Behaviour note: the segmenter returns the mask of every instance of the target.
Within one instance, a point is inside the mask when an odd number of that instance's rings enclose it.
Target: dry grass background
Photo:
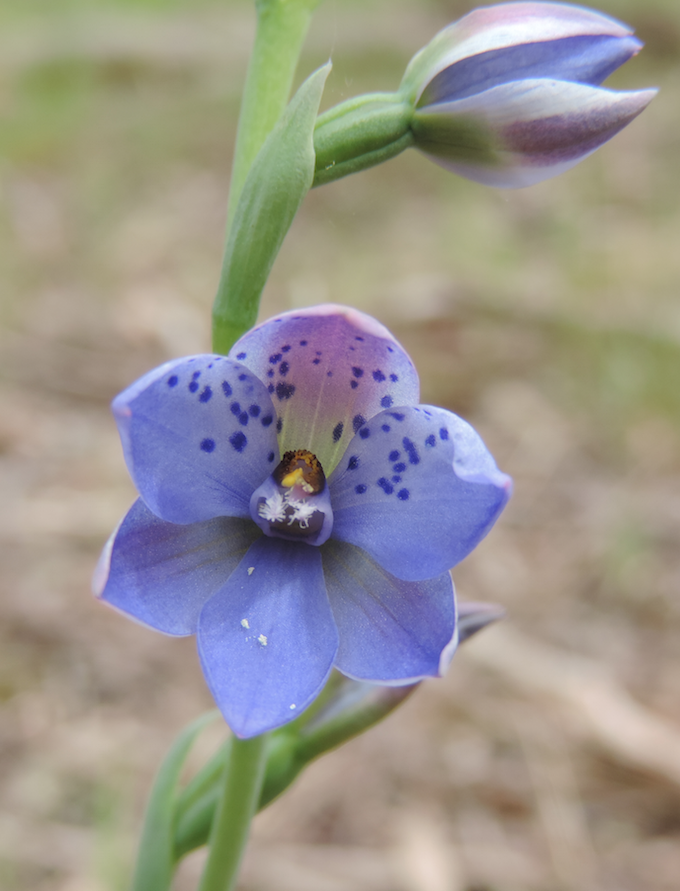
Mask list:
[[[620,87],[659,84],[663,91],[644,115],[598,154],[562,178],[521,192],[501,193],[455,179],[414,154],[310,194],[284,245],[265,296],[262,314],[326,300],[351,303],[379,316],[401,339],[421,369],[424,400],[450,407],[473,421],[516,484],[516,495],[492,535],[454,573],[461,598],[494,600],[507,608],[508,620],[462,648],[445,680],[428,683],[387,722],[311,767],[290,792],[258,818],[243,874],[242,891],[673,891],[680,886],[680,600],[680,394],[679,9],[673,0],[607,0],[606,11],[633,21],[648,47],[612,81]],[[136,626],[92,601],[88,580],[103,541],[133,497],[107,403],[118,390],[165,358],[209,348],[209,306],[218,274],[233,127],[252,28],[250,4],[225,0],[28,0],[0,3],[1,210],[0,511],[0,885],[10,891],[117,891],[126,887],[145,798],[155,768],[178,729],[210,705],[191,640],[171,640]],[[334,55],[327,104],[361,91],[395,88],[406,60],[439,28],[469,7],[461,2],[325,0],[311,32],[301,72]],[[198,853],[181,870],[177,891],[192,889],[201,864]],[[197,758],[215,746],[218,729],[200,744]]]

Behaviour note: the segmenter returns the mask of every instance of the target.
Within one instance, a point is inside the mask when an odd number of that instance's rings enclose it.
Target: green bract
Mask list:
[[[214,351],[226,354],[232,344],[255,323],[261,294],[279,249],[297,211],[313,182],[315,162],[313,139],[314,126],[322,93],[331,65],[327,63],[304,82],[258,153],[244,184],[227,240],[219,288],[213,310]]]

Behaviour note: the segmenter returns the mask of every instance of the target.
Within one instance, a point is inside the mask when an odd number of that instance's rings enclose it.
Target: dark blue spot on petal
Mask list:
[[[388,352],[393,353],[394,351],[394,349],[392,347],[388,346],[387,348]]]
[[[404,448],[408,455],[409,459],[409,463],[413,465],[417,465],[420,460],[416,446],[408,437],[404,437],[402,441]]]
[[[192,378],[193,380],[197,380],[200,376],[201,374],[201,370],[197,371],[192,374]]]
[[[436,443],[436,439],[434,434],[430,434],[426,439],[425,441],[425,445],[429,447],[434,447]]]
[[[275,457],[275,454],[272,450],[272,452],[270,452],[267,459],[270,464],[274,459]]]
[[[409,499],[409,490],[408,490],[404,488],[398,491],[397,496],[400,500],[404,501]]]
[[[397,382],[398,380],[398,375],[394,373],[390,373],[389,377],[392,382]]]
[[[399,462],[393,466],[393,471],[396,473],[403,473],[406,469],[406,464],[402,462]]]
[[[274,370],[270,369],[267,372],[267,377],[269,378],[273,378],[275,374]]]
[[[300,342],[299,340],[299,345],[302,346],[306,346],[308,342],[307,340],[301,340]]]
[[[208,402],[211,398],[213,394],[211,387],[206,386],[202,392],[199,397],[199,401],[203,403]]]
[[[402,478],[401,475],[397,474],[393,475],[391,479],[394,484],[401,482]]]
[[[374,370],[372,374],[373,378],[376,382],[381,382],[385,381],[386,378],[382,371],[378,369],[379,370]]]
[[[358,468],[360,463],[358,456],[350,456],[347,467],[348,470],[354,470]]]
[[[231,396],[233,391],[230,385],[227,381],[223,381],[221,386],[224,394],[227,398]]]
[[[338,442],[341,437],[343,432],[344,426],[343,422],[339,422],[334,428],[332,432],[333,441]]]
[[[270,383],[267,388],[269,393],[271,394],[274,392],[275,388],[273,383]]]
[[[393,485],[385,478],[383,477],[377,480],[377,485],[388,495],[392,494],[394,490]]]
[[[273,416],[270,414],[266,414],[268,415],[263,416],[261,420],[261,423],[263,427],[267,427],[271,424],[273,420]]]
[[[279,367],[279,372],[281,376],[286,376],[290,368],[289,363],[285,361],[284,360]]]
[[[211,453],[215,448],[215,440],[208,438],[201,440],[200,447],[204,452]]]
[[[230,410],[233,415],[238,416],[241,412],[241,407],[239,402],[233,402],[230,407]]]
[[[291,347],[289,344],[285,345],[281,348],[282,353],[286,353],[286,352],[290,351]]]
[[[322,355],[322,351],[315,351],[315,355],[320,357]]]
[[[278,399],[282,400],[291,398],[295,391],[295,386],[291,384],[287,384],[282,382],[277,383],[275,391]]]
[[[364,371],[362,368],[358,367],[352,367],[352,372],[354,376],[354,377],[359,378],[363,377]]]
[[[367,490],[367,486],[363,484],[358,484],[355,488],[355,492],[358,494],[364,494]]]
[[[281,433],[283,425],[283,418],[279,417],[276,424],[276,429],[278,433]]]
[[[282,357],[282,353],[278,353],[270,356],[269,359],[270,364],[276,364],[280,361]]]
[[[327,370],[327,375],[328,377],[332,377],[333,376],[333,372],[329,370],[328,372]]]
[[[390,412],[389,415],[397,421],[400,422],[404,420],[405,416],[403,413],[394,412]]]
[[[393,403],[393,399],[390,395],[386,395],[381,399],[380,403],[382,408],[389,408]]]
[[[193,380],[189,383],[188,388],[190,392],[195,393],[199,388],[199,383],[195,380]]]
[[[243,373],[238,376],[238,380],[242,382],[246,380],[247,380],[248,376],[246,373]]]
[[[352,389],[356,389],[358,386],[358,382],[355,380],[351,380],[350,383],[350,385]]]
[[[168,379],[167,383],[169,387],[174,387],[177,385],[178,381],[179,380],[177,375],[173,375]]]
[[[449,433],[447,429],[442,427],[439,431],[439,436],[442,441],[445,441],[449,439]]]
[[[247,439],[244,433],[240,431],[236,431],[229,439],[229,441],[233,448],[239,453],[243,451],[247,444]]]
[[[237,360],[242,360],[246,358],[247,354],[244,352],[239,352],[241,353],[237,354]]]
[[[244,411],[240,413],[239,418],[238,418],[240,423],[245,427],[248,423],[249,419],[248,413]]]
[[[258,417],[261,411],[260,406],[256,404],[252,404],[248,410],[250,416],[254,418]]]
[[[319,363],[320,365],[320,359],[318,358],[316,358],[312,360],[312,364],[318,365]]]
[[[355,336],[355,340],[363,342],[364,340],[364,338],[360,336]]]
[[[355,434],[361,426],[367,422],[363,415],[357,414],[353,419],[352,423],[353,425],[353,430]]]
[[[389,454],[389,461],[392,462],[397,461],[401,453],[397,450],[392,450]]]
[[[390,432],[391,431],[391,427],[389,425],[385,424],[384,424],[381,426],[381,430],[386,433]]]
[[[368,427],[364,427],[360,429],[359,434],[360,438],[365,439],[367,439],[370,435],[370,430]]]

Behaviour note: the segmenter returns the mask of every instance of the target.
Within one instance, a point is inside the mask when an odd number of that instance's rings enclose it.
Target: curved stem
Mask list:
[[[259,800],[265,770],[268,735],[264,734],[247,740],[234,739],[229,759],[224,770],[222,789],[209,840],[210,850],[198,891],[232,891],[236,884],[241,859],[248,837],[250,824]]]

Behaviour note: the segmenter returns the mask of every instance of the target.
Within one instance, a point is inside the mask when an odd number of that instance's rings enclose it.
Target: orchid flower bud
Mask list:
[[[466,178],[496,187],[511,188],[531,185],[569,169],[621,130],[646,107],[657,91],[653,89],[625,92],[602,88],[603,81],[643,47],[629,27],[596,11],[564,3],[514,2],[476,9],[440,32],[409,64],[398,92],[356,96],[318,116],[314,137],[316,160],[314,186],[323,184],[390,159],[412,145],[442,166]]]
[[[565,3],[516,2],[476,9],[440,32],[408,65],[399,93],[408,97],[414,109],[411,126],[416,146],[439,164],[467,178],[493,186],[510,188],[530,185],[569,169],[621,130],[644,109],[657,92],[653,89],[625,92],[601,88],[601,82],[642,48],[629,27],[597,12]]]

